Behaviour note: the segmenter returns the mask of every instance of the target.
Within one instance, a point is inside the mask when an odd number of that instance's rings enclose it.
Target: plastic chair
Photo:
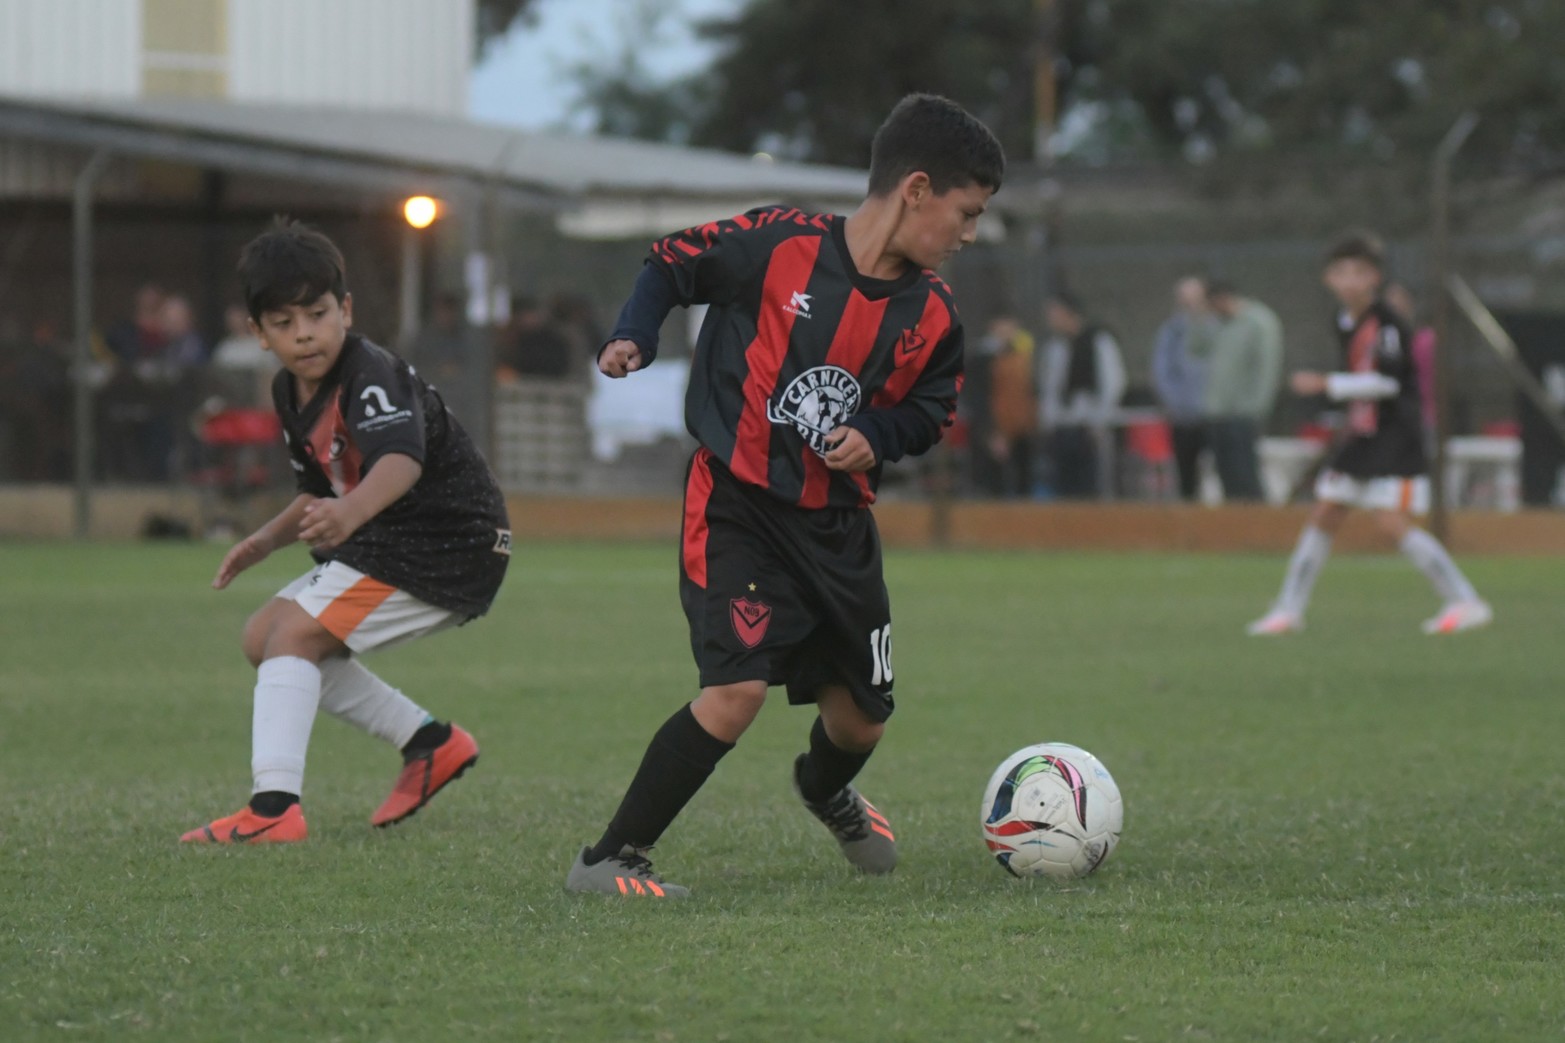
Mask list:
[[[253,496],[276,484],[282,439],[282,424],[274,411],[254,408],[230,408],[202,416],[196,424],[196,438],[200,447],[203,465],[187,475],[187,481],[201,490],[201,520],[204,532],[212,527],[216,502],[220,500],[242,514]]]
[[[1171,429],[1165,420],[1157,419],[1131,422],[1124,429],[1124,450],[1131,466],[1127,468],[1127,478],[1132,484],[1131,493],[1147,498],[1164,499],[1173,496],[1177,480]]]

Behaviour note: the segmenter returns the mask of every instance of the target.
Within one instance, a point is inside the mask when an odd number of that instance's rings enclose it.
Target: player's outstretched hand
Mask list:
[[[320,498],[306,506],[304,516],[300,524],[299,538],[317,550],[329,550],[339,545],[350,537],[360,524],[351,505],[344,500],[335,498]]]
[[[830,448],[824,460],[830,470],[860,472],[870,470],[876,463],[874,452],[865,436],[855,428],[842,426],[835,429],[825,437],[825,444]]]
[[[269,554],[271,549],[268,543],[256,535],[252,535],[242,540],[229,550],[221,563],[212,583],[214,589],[223,590],[238,574],[260,562]]]
[[[612,378],[620,378],[639,369],[642,361],[641,350],[634,342],[626,339],[619,339],[609,342],[600,352],[598,366],[601,373]]]

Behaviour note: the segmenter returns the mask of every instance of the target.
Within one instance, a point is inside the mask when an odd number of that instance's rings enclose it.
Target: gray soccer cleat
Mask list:
[[[897,855],[894,835],[886,818],[850,784],[822,803],[814,803],[804,798],[799,786],[799,772],[807,754],[801,754],[795,761],[793,775],[794,788],[806,808],[831,831],[848,861],[863,872],[876,875],[890,873],[896,867]]]
[[[654,871],[643,850],[626,845],[618,855],[610,856],[592,865],[585,863],[585,857],[590,848],[583,847],[568,874],[565,886],[568,891],[584,893],[599,893],[631,897],[666,898],[688,897],[690,893],[687,887],[664,882]]]

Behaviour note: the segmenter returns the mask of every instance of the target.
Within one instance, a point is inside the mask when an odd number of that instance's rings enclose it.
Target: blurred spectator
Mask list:
[[[53,321],[40,319],[34,323],[26,338],[13,325],[0,336],[0,426],[0,450],[7,458],[8,477],[29,482],[60,481],[69,477],[71,452],[71,405],[68,358]]]
[[[1041,365],[1040,419],[1054,470],[1054,491],[1063,498],[1097,497],[1102,491],[1103,461],[1108,458],[1113,421],[1126,386],[1126,375],[1117,341],[1110,332],[1088,319],[1080,301],[1067,291],[1056,291],[1048,302],[1046,315],[1052,337],[1045,347]]]
[[[1037,409],[1032,372],[1035,341],[1012,314],[1003,313],[995,317],[969,358],[962,402],[966,403],[973,484],[977,494],[994,497],[1026,497],[1033,486],[1033,449],[1037,428]]]
[[[504,380],[539,377],[559,379],[571,375],[577,355],[573,350],[570,338],[535,299],[519,295],[513,298],[511,320],[499,336],[496,348],[497,375]]]
[[[549,312],[554,324],[571,342],[573,354],[570,376],[588,379],[596,372],[596,361],[599,350],[605,341],[606,333],[598,321],[591,303],[582,293],[560,292],[550,297]]]
[[[274,357],[263,347],[259,338],[250,330],[248,314],[243,306],[235,304],[226,308],[224,313],[225,335],[214,350],[211,359],[214,390],[231,405],[242,408],[272,408],[270,388],[273,376],[279,367]]]
[[[1382,292],[1387,305],[1413,330],[1410,353],[1419,386],[1423,420],[1427,437],[1432,439],[1436,430],[1436,407],[1434,381],[1436,333],[1428,324],[1421,324],[1414,296],[1406,285],[1397,281],[1389,281]]]
[[[104,338],[116,365],[95,400],[99,467],[107,480],[137,482],[160,481],[168,478],[173,437],[164,384],[155,378],[162,369],[158,361],[165,343],[161,316],[165,293],[156,285],[146,284],[135,291],[131,316],[110,327]]]
[[[179,295],[170,295],[163,300],[158,313],[158,324],[162,337],[162,348],[155,358],[165,372],[166,378],[175,383],[190,371],[205,364],[208,355],[206,342],[195,329],[194,312],[187,298]]]
[[[468,364],[472,348],[461,295],[452,291],[440,291],[433,299],[429,322],[415,335],[409,350],[410,360],[427,381],[438,385],[458,382]]]
[[[144,284],[135,291],[131,316],[111,327],[105,335],[106,344],[116,359],[131,366],[144,359],[154,358],[160,354],[164,340],[162,311],[165,295],[161,288],[153,284]]]
[[[1207,373],[1206,361],[1197,357],[1190,350],[1191,327],[1209,325],[1214,321],[1206,305],[1207,288],[1203,279],[1194,276],[1181,279],[1174,287],[1175,310],[1157,331],[1151,362],[1154,390],[1168,420],[1181,499],[1194,502],[1199,492],[1199,457],[1207,446],[1205,402]]]
[[[1226,501],[1259,501],[1262,497],[1257,443],[1272,410],[1281,381],[1283,354],[1282,330],[1277,316],[1266,305],[1240,295],[1232,284],[1215,280],[1208,286],[1208,304],[1219,320],[1210,327],[1192,327],[1189,350],[1205,359],[1208,367],[1206,401],[1209,440]]]
[[[489,415],[487,400],[491,386],[490,374],[482,369],[479,335],[467,322],[464,298],[460,293],[448,290],[437,293],[433,299],[429,321],[418,333],[410,346],[411,361],[419,372],[436,390],[449,409],[469,425],[470,431]]]

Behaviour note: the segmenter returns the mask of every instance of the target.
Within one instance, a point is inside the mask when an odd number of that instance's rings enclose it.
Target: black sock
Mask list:
[[[873,748],[862,752],[845,751],[833,744],[827,735],[822,718],[817,717],[811,731],[809,752],[799,764],[797,775],[800,792],[807,801],[818,804],[835,795],[857,776],[873,752]]]
[[[265,817],[276,817],[281,815],[290,807],[299,803],[299,795],[280,791],[264,791],[253,794],[249,802],[249,809],[256,814]]]
[[[735,746],[710,735],[698,722],[687,704],[663,724],[652,740],[620,806],[602,838],[584,857],[589,866],[618,853],[626,845],[641,848],[652,846],[708,778],[719,760]]]
[[[419,728],[402,748],[404,756],[414,756],[434,750],[449,740],[452,732],[450,724],[430,721]]]

